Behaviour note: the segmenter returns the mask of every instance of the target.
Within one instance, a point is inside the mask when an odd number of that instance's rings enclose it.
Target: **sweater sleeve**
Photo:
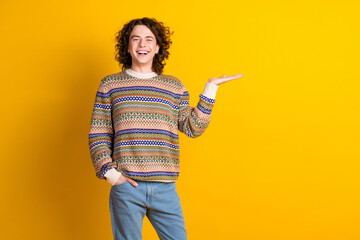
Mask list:
[[[116,163],[114,163],[112,158],[113,144],[114,133],[112,119],[112,107],[109,90],[106,87],[105,78],[101,80],[100,85],[97,91],[91,119],[89,137],[89,141],[88,141],[90,153],[97,177],[101,179],[105,179],[113,185],[117,180],[121,173],[116,170]]]
[[[199,95],[200,99],[196,107],[189,106],[189,94],[184,85],[183,86],[182,94],[180,99],[178,121],[178,129],[189,137],[196,138],[203,134],[210,122],[211,116],[211,112],[213,108],[215,101],[215,97],[218,86],[214,84],[207,82],[203,94]]]

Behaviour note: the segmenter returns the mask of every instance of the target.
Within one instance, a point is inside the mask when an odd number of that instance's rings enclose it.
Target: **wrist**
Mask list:
[[[120,173],[122,172],[117,171],[117,170],[113,168],[106,172],[107,173],[103,176],[105,177],[107,182],[113,186],[118,180],[122,174]]]
[[[215,99],[216,94],[219,86],[215,84],[208,81],[207,83],[206,81],[206,84],[203,94],[205,96],[212,99]]]

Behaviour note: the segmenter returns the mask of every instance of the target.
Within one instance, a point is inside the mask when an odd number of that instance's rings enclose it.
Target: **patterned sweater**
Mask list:
[[[112,186],[116,183],[121,174],[134,180],[171,182],[177,180],[180,171],[179,158],[179,144],[178,131],[183,132],[186,136],[194,138],[200,136],[209,125],[211,114],[215,101],[215,97],[218,86],[207,82],[203,94],[199,94],[199,102],[195,108],[189,106],[189,94],[182,82],[174,76],[162,74],[136,72],[131,69],[127,69],[120,72],[108,75],[101,80],[96,95],[91,119],[89,137],[89,147],[90,153],[97,177],[101,179],[106,179]]]

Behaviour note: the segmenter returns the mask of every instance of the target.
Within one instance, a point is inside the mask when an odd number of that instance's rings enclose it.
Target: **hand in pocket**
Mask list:
[[[139,184],[135,181],[127,177],[122,174],[121,175],[115,184],[116,185],[125,183],[127,181],[133,185],[135,187],[139,186],[137,185]]]

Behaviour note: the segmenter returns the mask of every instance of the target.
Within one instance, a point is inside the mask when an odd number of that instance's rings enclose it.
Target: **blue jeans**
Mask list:
[[[179,197],[176,190],[176,186],[175,182],[168,183],[158,182],[153,182],[137,181],[138,187],[132,186],[128,181],[121,184],[117,184],[111,187],[109,202],[113,235],[115,240],[142,240],[142,229],[143,219],[146,214],[161,240],[183,240],[187,239],[187,234],[185,226],[183,213]]]

